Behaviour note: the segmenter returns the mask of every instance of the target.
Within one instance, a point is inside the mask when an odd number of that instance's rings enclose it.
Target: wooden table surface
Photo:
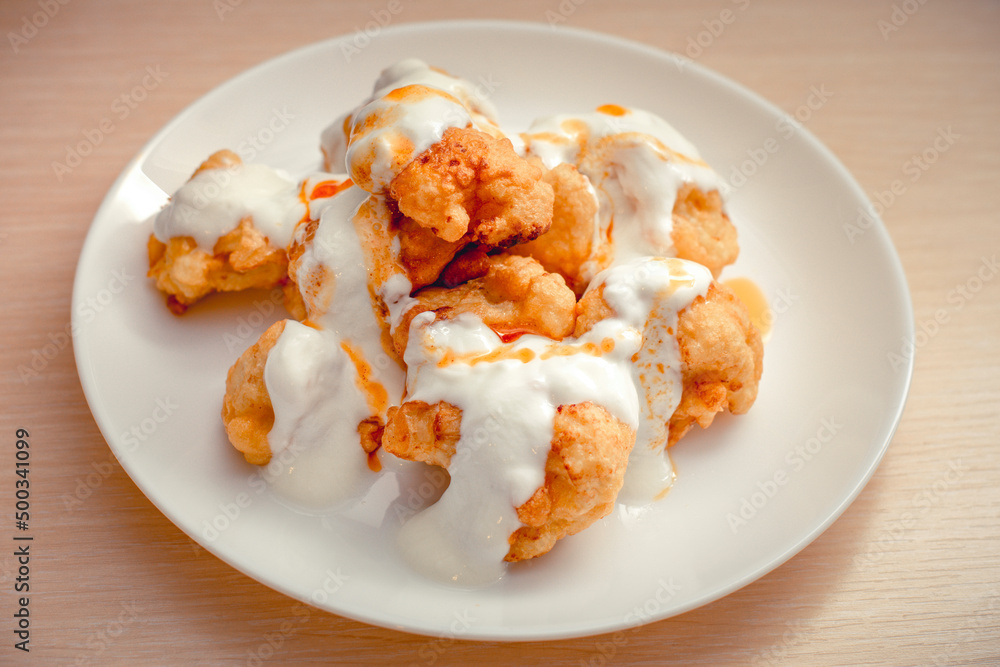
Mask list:
[[[805,3],[771,0],[688,2],[569,0],[505,3],[433,1],[267,3],[263,0],[107,1],[91,0],[5,0],[0,6],[0,174],[0,283],[3,291],[0,509],[14,513],[16,429],[27,429],[31,442],[30,654],[15,649],[19,562],[9,546],[0,558],[0,664],[35,658],[39,664],[245,664],[302,662],[456,664],[957,664],[1000,664],[1000,345],[1000,280],[996,280],[1000,232],[1000,3],[894,0]],[[908,276],[920,337],[909,402],[886,458],[859,498],[830,529],[789,562],[738,592],[694,611],[616,636],[521,644],[434,641],[311,610],[243,575],[193,543],[147,500],[114,459],[94,422],[82,392],[66,331],[75,265],[94,213],[117,175],[150,136],[195,99],[245,69],[296,47],[362,28],[377,10],[393,5],[393,23],[459,18],[507,18],[598,30],[688,55],[794,113],[815,85],[834,93],[806,124],[843,162],[872,197],[892,198],[883,216]],[[151,66],[169,74],[114,124],[60,183],[55,164],[108,117],[115,101],[141,83]],[[25,381],[19,371],[44,349],[41,372]],[[13,516],[1,527],[9,545],[16,545]],[[942,479],[946,461],[958,461],[962,472]],[[928,161],[915,172],[912,157],[923,155]]]

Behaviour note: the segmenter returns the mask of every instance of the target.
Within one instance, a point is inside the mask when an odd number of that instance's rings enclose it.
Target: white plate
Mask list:
[[[347,617],[412,632],[453,637],[517,640],[559,638],[617,630],[680,613],[727,595],[778,566],[811,542],[843,512],[877,468],[900,417],[913,367],[904,350],[913,333],[911,305],[901,266],[881,222],[858,224],[859,212],[871,208],[861,190],[839,162],[809,132],[789,124],[785,114],[741,87],[691,62],[644,46],[593,33],[519,23],[455,22],[394,26],[365,41],[353,35],[306,47],[250,70],[197,101],[154,137],[122,173],[97,214],[80,258],[73,297],[74,346],[82,384],[96,421],[124,468],[153,503],[187,534],[234,567],[285,594]],[[732,180],[739,165],[754,173],[732,194],[730,210],[739,230],[742,254],[723,277],[751,276],[769,297],[775,315],[757,405],[743,418],[720,417],[710,430],[691,433],[672,450],[679,478],[669,496],[645,512],[616,512],[540,559],[512,568],[499,584],[479,591],[450,588],[415,576],[392,548],[399,506],[408,500],[391,482],[379,485],[363,509],[342,517],[296,513],[275,500],[226,442],[219,415],[227,368],[283,310],[267,293],[211,299],[176,319],[145,277],[147,219],[211,151],[228,146],[255,160],[301,174],[319,166],[318,135],[326,123],[367,95],[381,68],[413,55],[480,83],[496,104],[508,129],[523,129],[536,115],[587,111],[608,102],[657,111],[690,138],[724,178]],[[747,161],[768,154],[759,168]]]

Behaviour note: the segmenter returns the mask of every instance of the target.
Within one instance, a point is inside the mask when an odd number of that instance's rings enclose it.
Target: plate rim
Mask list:
[[[310,606],[360,622],[422,636],[442,637],[443,628],[436,632],[418,625],[389,624],[384,617],[358,610],[328,609],[317,605],[275,580],[264,581],[216,550],[183,527],[180,517],[150,494],[144,484],[136,480],[111,434],[112,430],[108,415],[94,407],[96,387],[86,365],[88,353],[81,349],[79,305],[86,260],[96,242],[95,226],[113,205],[127,178],[165,137],[186,121],[193,112],[208,99],[259,75],[262,71],[305,56],[314,51],[321,52],[353,37],[349,32],[304,45],[265,59],[214,86],[189,103],[153,134],[123,167],[94,214],[81,249],[73,279],[71,325],[74,355],[77,371],[89,410],[109,447],[130,479],[150,502],[178,529],[207,551],[256,582]],[[761,566],[703,592],[686,604],[673,608],[666,615],[655,615],[638,624],[622,621],[614,626],[600,620],[561,629],[551,627],[535,632],[512,635],[501,632],[467,632],[462,639],[517,642],[557,640],[582,637],[632,628],[677,616],[723,598],[752,583],[786,563],[825,532],[857,498],[874,475],[884,458],[901,422],[912,383],[916,355],[908,355],[898,372],[898,389],[885,431],[869,464],[857,478],[852,488],[822,521],[814,524],[799,539]],[[551,27],[539,22],[498,19],[452,19],[448,20],[408,22],[383,27],[377,38],[392,39],[395,35],[465,29],[558,34],[627,50],[662,62],[671,61],[693,69],[716,85],[734,92],[758,106],[779,115],[786,114],[780,108],[742,84],[682,55],[620,36],[572,26]],[[915,329],[912,296],[899,254],[881,217],[870,211],[874,223],[865,232],[875,235],[894,282],[890,291],[901,307],[905,330],[901,334],[912,339]],[[870,205],[870,199],[850,172],[830,149],[808,129],[799,127],[799,136],[818,152],[857,199]]]

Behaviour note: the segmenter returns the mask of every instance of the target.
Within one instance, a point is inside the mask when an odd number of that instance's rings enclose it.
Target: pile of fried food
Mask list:
[[[501,132],[493,106],[466,81],[412,59],[385,69],[369,98],[334,122],[321,136],[325,171],[297,180],[222,149],[205,160],[157,217],[148,244],[150,275],[176,315],[213,292],[282,288],[291,318],[275,323],[233,364],[227,379],[222,415],[231,444],[252,464],[265,465],[284,448],[327,446],[330,439],[351,440],[336,455],[373,478],[391,456],[450,470],[454,495],[470,483],[501,487],[511,515],[498,555],[508,562],[534,558],[611,512],[632,466],[656,456],[669,464],[666,453],[695,423],[705,429],[719,412],[745,413],[754,403],[762,370],[762,343],[745,307],[717,278],[738,257],[736,231],[727,214],[713,173],[674,129],[650,113],[609,104],[581,116],[543,119],[521,134]],[[545,436],[541,451],[482,453],[540,437]],[[345,392],[344,384],[329,385],[333,373],[354,382],[335,404],[316,392]],[[537,466],[527,477],[504,466]],[[477,530],[474,519],[442,522]],[[467,496],[450,504],[476,504]]]

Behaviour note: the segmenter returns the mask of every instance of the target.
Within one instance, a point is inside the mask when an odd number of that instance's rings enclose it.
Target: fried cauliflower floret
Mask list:
[[[282,320],[269,327],[255,344],[246,350],[228,371],[225,396],[223,400],[222,417],[226,432],[232,445],[243,454],[249,464],[264,465],[270,461],[271,451],[267,437],[274,424],[275,414],[264,380],[264,371],[268,355],[277,342],[284,329],[286,321]]]
[[[676,336],[682,363],[681,373],[683,388],[680,403],[668,420],[669,430],[667,446],[672,446],[696,423],[703,428],[708,428],[717,413],[726,410],[734,414],[742,414],[748,411],[755,400],[763,366],[763,347],[759,332],[753,324],[743,303],[724,285],[712,282],[705,297],[698,296],[687,308],[679,312]],[[578,303],[576,335],[589,331],[596,323],[615,314],[601,296],[603,290],[594,290],[586,294]]]
[[[453,242],[445,241],[428,228],[421,226],[411,219],[399,215],[397,225],[399,245],[399,259],[414,289],[418,289],[435,283],[444,269],[467,243],[465,239]]]
[[[246,218],[232,231],[219,238],[210,253],[200,249],[192,237],[174,237],[164,244],[151,234],[148,243],[149,270],[147,275],[154,279],[157,288],[168,295],[168,307],[176,314],[182,314],[189,306],[212,292],[237,291],[254,288],[268,289],[281,285],[287,276],[287,259],[284,251],[269,245],[267,238],[254,228],[250,219]]]
[[[430,311],[441,313],[473,313],[501,336],[531,333],[559,340],[572,333],[575,323],[576,297],[558,274],[546,272],[538,262],[531,258],[512,255],[480,256],[485,269],[482,274],[452,288],[431,286],[419,291],[415,296],[417,303],[408,309],[394,333],[394,344],[397,352],[401,358],[406,348],[411,320],[420,313]]]
[[[323,291],[323,281],[330,279],[325,270],[322,275],[311,276],[309,281],[300,283],[296,280],[303,257],[308,246],[313,243],[320,222],[317,218],[302,223],[296,228],[296,232],[287,250],[288,265],[287,270],[288,279],[283,287],[284,305],[287,311],[297,320],[301,321],[306,319],[310,313],[306,303],[314,303],[318,301]]]
[[[635,439],[635,432],[594,403],[559,406],[554,422],[554,435],[545,470],[545,482],[526,503],[517,508],[518,517],[525,525],[513,533],[509,539],[511,547],[504,560],[513,562],[541,556],[551,550],[557,540],[579,532],[610,513],[623,483],[628,458]]]
[[[673,226],[671,234],[678,258],[692,260],[709,268],[714,277],[718,278],[723,268],[735,261],[739,253],[736,229],[725,212],[720,194],[717,190],[704,192],[692,184],[685,184],[679,190],[673,210]]]
[[[584,270],[586,264],[592,261],[594,273],[606,267],[611,261],[610,247],[606,241],[598,248],[594,247],[598,208],[598,202],[590,183],[573,165],[562,163],[553,169],[544,171],[543,180],[553,187],[554,197],[552,224],[548,232],[529,242],[512,247],[509,251],[515,254],[533,257],[548,271],[561,274],[576,295],[582,295],[586,288],[589,277]]]
[[[314,337],[323,335],[322,331],[287,320],[281,320],[270,326],[258,340],[241,355],[228,372],[221,416],[228,438],[234,447],[243,454],[248,463],[265,466],[272,458],[272,446],[279,454],[283,449],[282,438],[274,440],[275,413],[273,400],[265,382],[265,370],[270,357],[289,324]],[[343,369],[357,370],[358,378],[369,395],[376,395],[380,388],[384,398],[384,388],[373,378],[371,367],[359,362],[352,347],[341,341],[339,348],[344,354],[322,360],[304,376],[297,376],[295,381],[322,390],[314,395],[320,399],[327,397],[327,401],[310,404],[308,409],[293,419],[296,431],[313,436],[317,424],[324,426],[323,416],[338,403],[334,387],[343,386]],[[356,432],[361,449],[368,455],[380,449],[384,422],[378,414],[371,414],[358,422]],[[342,444],[350,444],[341,436],[331,436],[327,429],[325,437],[337,437]],[[324,385],[315,384],[320,377],[332,380]],[[309,423],[311,417],[318,417],[317,421]]]
[[[628,457],[636,436],[633,430],[593,403],[558,406],[553,423],[554,433],[545,467],[545,481],[525,503],[516,508],[519,519],[524,525],[509,536],[510,548],[504,560],[514,562],[536,557],[550,551],[557,540],[581,531],[609,513],[622,486]],[[456,450],[461,428],[461,409],[448,403],[407,402],[398,408],[391,409],[382,442],[384,449],[403,459],[418,461],[447,468]]]
[[[668,445],[674,445],[695,423],[706,429],[717,413],[725,409],[734,414],[745,414],[755,402],[763,367],[763,347],[759,332],[753,324],[743,303],[724,285],[713,284],[704,298],[700,297],[679,315],[677,338],[683,363],[682,375],[684,388],[680,404],[670,419]]]
[[[399,211],[448,242],[455,242],[464,237],[469,241],[493,247],[504,247],[532,239],[548,230],[551,224],[553,200],[552,187],[543,181],[540,168],[517,155],[508,139],[494,137],[472,128],[449,128],[444,133],[442,139],[410,162],[390,183],[389,195],[397,202]]]
[[[376,268],[372,269],[374,284],[380,284],[394,272],[402,272],[410,282],[414,291],[437,282],[445,269],[459,253],[471,244],[468,236],[454,242],[446,241],[435,235],[433,231],[420,225],[395,210],[391,202],[385,202],[386,220],[359,227],[358,231],[362,246]]]
[[[199,166],[192,175],[192,178],[205,171],[216,169],[229,169],[238,167],[243,163],[239,155],[227,149],[222,149],[212,154],[204,161]]]
[[[284,250],[270,245],[266,236],[255,228],[251,218],[243,218],[237,227],[219,238],[210,253],[198,247],[195,239],[185,236],[171,238],[165,243],[151,234],[147,245],[149,264],[148,276],[155,279],[156,288],[168,295],[168,308],[177,315],[182,314],[189,306],[212,292],[233,291],[255,288],[271,289],[282,283],[287,275],[287,259]],[[238,168],[243,161],[230,150],[220,150],[213,154],[200,165],[191,178],[209,170]]]
[[[327,288],[333,279],[331,268],[323,264],[305,269],[304,263],[307,252],[316,242],[316,235],[320,228],[323,205],[332,205],[334,197],[348,197],[354,185],[349,179],[333,178],[316,182],[309,178],[301,184],[307,207],[306,216],[296,225],[286,251],[288,261],[287,278],[283,288],[285,309],[297,320],[301,321],[325,312],[329,307],[330,292]],[[312,191],[308,192],[309,186],[313,186]]]
[[[447,468],[454,453],[460,436],[462,409],[443,401],[431,404],[421,401],[406,401],[401,406],[389,408],[387,423],[382,434],[382,445],[385,450],[404,460],[416,461]]]
[[[552,225],[549,231],[534,240],[511,248],[512,253],[534,257],[549,271],[560,273],[578,296],[582,295],[592,277],[611,264],[614,257],[613,224],[595,239],[595,228],[598,203],[585,178],[572,165],[560,164],[554,169],[545,172],[544,179],[554,187],[555,199]],[[725,212],[719,192],[714,190],[707,193],[689,183],[680,187],[673,210],[671,235],[676,257],[698,262],[709,268],[717,279],[724,267],[734,262],[739,252],[736,229]]]

